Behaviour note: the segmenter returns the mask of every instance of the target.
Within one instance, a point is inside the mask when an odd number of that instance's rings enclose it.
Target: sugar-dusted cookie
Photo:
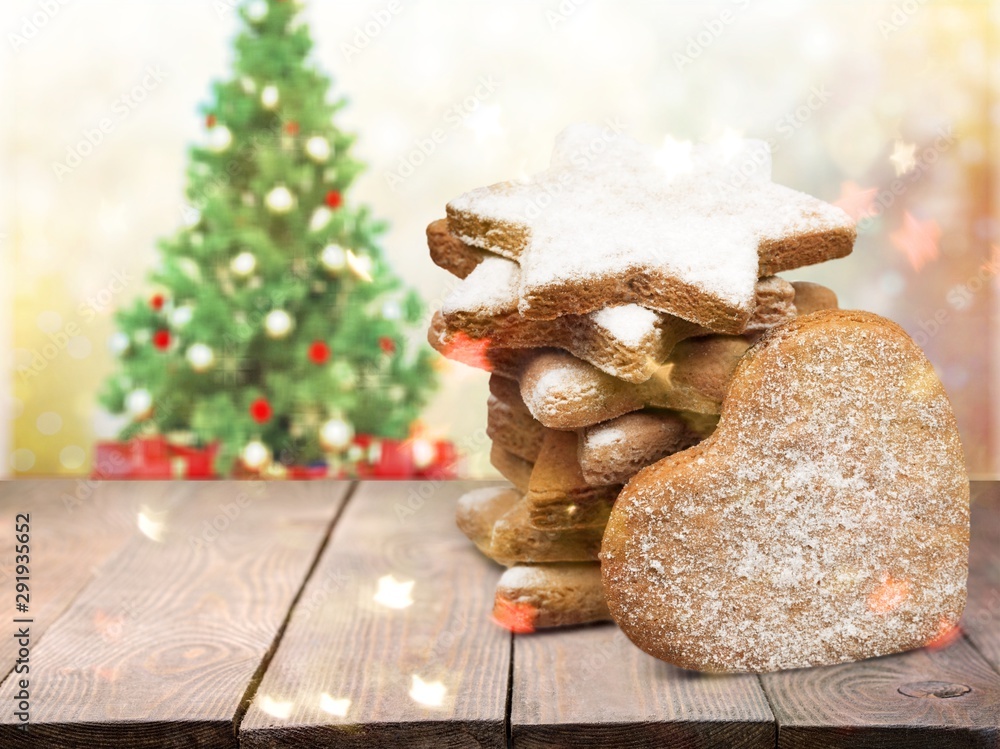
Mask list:
[[[663,153],[625,136],[611,137],[593,125],[570,126],[558,137],[549,169],[524,182],[508,182],[473,190],[447,204],[448,227],[464,243],[516,260],[521,266],[519,309],[526,318],[549,319],[630,303],[669,313],[721,333],[743,332],[754,308],[754,286],[758,277],[850,254],[856,233],[853,222],[843,210],[770,181],[770,156],[763,142],[696,146],[665,161]]]
[[[615,620],[641,649],[681,667],[710,671],[770,671],[851,661],[920,647],[957,625],[965,603],[969,528],[969,488],[962,448],[950,403],[928,360],[900,327],[878,316],[851,310],[809,314],[767,333],[742,359],[734,374],[715,433],[700,444],[646,468],[628,483],[612,513],[601,551],[604,588]]]
[[[483,251],[467,245],[449,231],[446,218],[431,222],[426,231],[429,250],[433,262],[440,267],[460,278],[466,278],[473,270],[488,255]]]
[[[490,377],[490,394],[487,407],[487,436],[497,445],[508,452],[533,463],[537,460],[546,429],[541,423],[534,419],[523,402],[517,382],[495,374]]]
[[[711,414],[719,412],[730,376],[739,359],[751,344],[746,337],[715,335],[684,340],[675,349],[664,366],[650,379],[638,386],[610,376],[564,352],[548,350],[526,360],[518,373],[523,400],[533,416],[544,425],[553,429],[575,429],[599,423],[645,407],[665,408]]]
[[[714,431],[716,420],[714,416],[667,410],[644,409],[580,430],[578,446],[578,458],[584,480],[593,486],[624,484],[641,469],[659,460],[696,444]]]
[[[487,258],[445,298],[440,314],[443,320],[434,323],[442,336],[444,345],[457,337],[463,346],[473,346],[480,340],[486,353],[493,347],[508,348],[556,347],[567,351],[607,373],[624,380],[638,383],[647,380],[665,360],[677,342],[693,336],[710,334],[709,330],[675,316],[652,311],[634,304],[612,306],[583,315],[568,314],[551,320],[535,320],[523,317],[517,310],[520,269],[515,262],[493,255]],[[751,331],[762,330],[795,317],[794,287],[785,280],[772,276],[758,281],[755,287],[755,308],[746,328]]]
[[[496,588],[494,620],[511,631],[525,633],[537,629],[575,625],[611,619],[601,585],[600,566],[594,563],[567,564],[521,565],[509,568],[501,577]]]
[[[484,555],[505,566],[526,563],[572,562],[597,561],[608,513],[591,523],[572,528],[555,530],[542,530],[532,526],[527,504],[522,494],[512,489],[490,487],[471,491],[460,497],[456,512],[456,524]]]

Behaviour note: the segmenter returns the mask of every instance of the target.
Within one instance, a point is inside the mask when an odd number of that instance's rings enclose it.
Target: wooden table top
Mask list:
[[[764,675],[718,676],[682,671],[641,653],[611,624],[516,636],[490,622],[493,588],[501,570],[481,556],[453,525],[454,502],[471,482],[302,483],[29,481],[0,483],[0,623],[0,747],[249,747],[768,747],[1000,747],[1000,483],[974,483],[969,598],[961,635],[946,646],[838,666]],[[29,611],[15,611],[16,517],[30,513]],[[29,731],[19,730],[20,680],[27,677]],[[29,629],[27,654],[15,634],[24,625]]]

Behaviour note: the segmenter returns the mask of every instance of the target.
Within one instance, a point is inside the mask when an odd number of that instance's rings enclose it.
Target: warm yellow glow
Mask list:
[[[893,151],[890,157],[890,161],[893,165],[897,176],[902,175],[913,169],[916,164],[915,153],[916,145],[912,143],[906,143],[901,140],[896,140],[894,146]]]
[[[166,526],[162,519],[162,514],[153,511],[145,507],[143,507],[138,515],[137,522],[138,528],[143,535],[152,540],[158,542],[162,542],[164,535]]]
[[[360,279],[368,283],[372,282],[371,270],[372,270],[370,258],[361,256],[355,255],[353,251],[347,250],[347,264],[355,275]]]
[[[278,719],[285,720],[289,718],[292,712],[293,706],[293,702],[289,701],[279,701],[267,695],[263,695],[260,699],[259,704],[262,711],[271,716]]]
[[[443,704],[447,691],[445,686],[441,681],[431,682],[426,682],[417,675],[413,675],[411,687],[409,694],[414,701],[422,705],[430,707],[438,707]]]
[[[321,693],[319,703],[320,709],[332,716],[341,718],[346,717],[351,705],[351,700],[348,698],[335,698],[327,693]]]
[[[392,609],[403,609],[413,604],[412,592],[414,585],[414,581],[398,581],[391,575],[386,575],[379,579],[377,590],[374,596],[375,602]]]

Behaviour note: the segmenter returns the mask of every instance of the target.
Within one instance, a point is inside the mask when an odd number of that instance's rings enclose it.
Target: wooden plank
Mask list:
[[[884,747],[888,749],[947,749],[951,747],[996,747],[1000,739],[1000,678],[966,640],[960,639],[948,647],[936,650],[926,649],[850,664],[762,675],[762,681],[779,724],[779,748],[823,749],[846,747]]]
[[[30,596],[28,617],[32,619],[32,637],[36,644],[96,573],[99,567],[131,537],[137,534],[136,518],[141,506],[141,494],[129,483],[110,484],[83,479],[75,481],[63,480],[0,482],[0,591],[0,621],[8,622],[25,616],[16,611],[14,593],[17,557],[15,538],[15,517],[23,512],[29,514],[29,576]],[[16,665],[18,646],[13,637],[0,637],[0,680]],[[166,483],[145,485],[145,494],[154,498],[163,495]]]
[[[29,733],[20,732],[11,710],[0,712],[0,746],[60,748],[128,746],[143,749],[158,747],[236,747],[233,723],[253,677],[264,661],[342,503],[348,484],[219,483],[174,483],[157,503],[154,496],[140,523],[143,534],[128,541],[31,652],[31,719]],[[18,685],[10,678],[0,688],[2,704],[13,705]],[[136,484],[135,492],[149,492],[147,484]]]
[[[250,748],[309,747],[505,747],[504,723],[509,670],[510,634],[490,622],[493,590],[501,569],[484,559],[454,525],[455,500],[465,491],[486,485],[481,483],[363,483],[350,501],[303,595],[239,730],[241,746]]]
[[[664,747],[774,748],[775,742],[774,719],[755,675],[709,675],[678,669],[641,652],[613,625],[596,625],[574,629],[519,635],[515,637],[511,724],[514,749],[550,747],[626,747],[637,749]]]
[[[1000,482],[977,482],[972,488],[972,516],[970,550],[969,598],[962,622],[962,626],[972,643],[994,668],[1000,671]]]

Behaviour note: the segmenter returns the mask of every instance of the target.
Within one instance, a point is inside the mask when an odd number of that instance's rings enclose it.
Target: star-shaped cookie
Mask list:
[[[569,127],[558,137],[549,169],[524,182],[507,182],[470,191],[447,205],[449,229],[465,243],[520,262],[519,312],[526,318],[550,319],[567,314],[584,314],[608,306],[632,303],[677,316],[718,332],[742,332],[754,309],[754,287],[759,277],[850,254],[856,233],[853,221],[842,209],[770,181],[770,156],[764,143],[743,140],[734,148],[723,145],[700,145],[681,151],[683,158],[666,161],[656,150],[625,136],[613,136],[589,124]]]

